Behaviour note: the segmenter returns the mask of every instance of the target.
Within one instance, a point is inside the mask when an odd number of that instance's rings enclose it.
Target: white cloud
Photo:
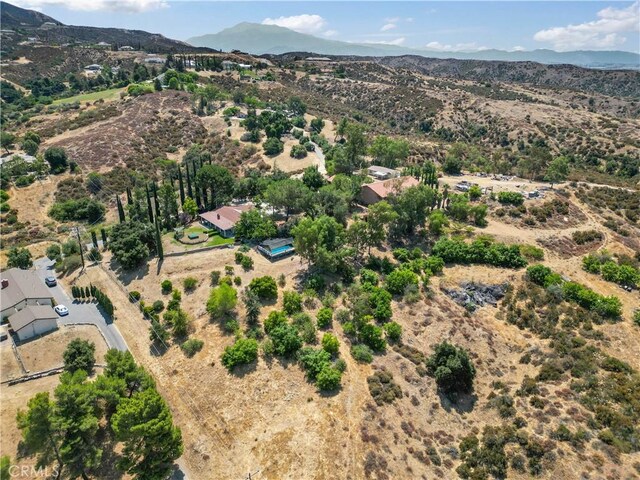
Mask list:
[[[640,30],[640,2],[636,2],[630,6],[625,8],[608,7],[597,12],[598,19],[580,24],[561,27],[555,27],[537,32],[533,38],[537,41],[551,44],[557,50],[586,49],[584,48],[599,49],[613,48],[625,43],[626,37],[622,34],[630,32],[636,32]]]
[[[328,25],[325,19],[319,15],[302,14],[302,15],[291,16],[287,17],[283,16],[276,18],[267,18],[263,20],[262,24],[269,25],[275,25],[291,29],[298,32],[311,34],[315,33],[319,33]]]
[[[391,30],[396,28],[398,26],[394,23],[388,23],[384,25],[383,25],[380,30],[381,31],[383,32]]]
[[[131,13],[137,13],[169,7],[167,0],[16,0],[11,2],[24,8],[39,10],[47,6],[62,6],[69,10],[84,11],[105,11]]]
[[[399,17],[387,17],[386,19],[385,17],[385,22],[390,23],[397,23],[401,20],[400,19]]]
[[[328,30],[324,32],[323,31],[323,35],[327,37],[331,37],[337,35],[338,33],[338,31],[334,30]]]
[[[520,46],[515,46],[509,51],[517,52],[522,51],[526,51],[526,49],[524,47]]]
[[[377,44],[390,45],[394,45],[398,46],[403,45],[406,39],[405,37],[401,37],[391,40],[371,41],[365,43]]]
[[[432,41],[427,44],[426,48],[433,50],[445,52],[475,52],[489,49],[488,47],[482,46],[478,46],[475,42],[467,43],[447,44],[443,44],[437,41]]]

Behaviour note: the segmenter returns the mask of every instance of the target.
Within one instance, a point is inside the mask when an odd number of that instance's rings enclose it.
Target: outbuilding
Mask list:
[[[57,321],[57,315],[51,306],[38,305],[36,306],[28,306],[10,316],[8,320],[12,330],[16,334],[20,341],[24,341],[42,335],[58,328]]]

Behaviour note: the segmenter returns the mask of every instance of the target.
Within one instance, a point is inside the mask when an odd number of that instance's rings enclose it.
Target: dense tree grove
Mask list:
[[[56,388],[52,399],[48,392],[39,393],[29,400],[26,410],[19,411],[17,415],[18,426],[22,433],[23,446],[27,455],[36,457],[38,466],[56,466],[57,478],[65,476],[86,478],[95,475],[108,449],[113,450],[117,445],[122,447],[122,456],[116,468],[139,478],[155,479],[164,478],[170,473],[174,461],[181,455],[183,450],[180,430],[174,426],[170,410],[158,393],[151,378],[142,368],[137,366],[130,353],[110,350],[105,358],[107,364],[103,373],[90,382],[85,371],[79,368],[67,371],[60,377],[60,383]],[[110,428],[114,431],[116,443],[110,444],[103,441],[105,435],[110,435]],[[74,354],[74,358],[79,360],[82,356]],[[81,366],[76,362],[75,367]]]
[[[459,393],[468,393],[472,391],[476,371],[470,359],[466,350],[446,342],[435,345],[435,352],[427,361],[427,367],[430,374],[435,378],[439,388],[447,395],[454,396]]]

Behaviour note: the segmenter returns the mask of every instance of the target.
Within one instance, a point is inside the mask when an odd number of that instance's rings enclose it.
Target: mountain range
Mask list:
[[[391,56],[412,55],[443,59],[447,58],[477,60],[506,61],[530,61],[548,64],[569,64],[599,68],[640,68],[640,54],[622,51],[575,51],[561,52],[545,49],[539,49],[531,51],[508,51],[492,49],[470,52],[446,52],[422,48],[413,48],[395,45],[367,43],[353,43],[326,39],[302,33],[280,26],[244,22],[214,34],[209,34],[190,38],[186,41],[194,46],[218,49],[225,51],[238,50],[257,55],[268,54],[281,54],[289,52],[312,52],[322,55]]]

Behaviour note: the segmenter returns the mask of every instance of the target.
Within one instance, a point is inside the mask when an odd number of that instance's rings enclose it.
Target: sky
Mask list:
[[[297,1],[293,2],[255,1],[225,2],[221,1],[145,0],[8,0],[14,4],[27,8],[34,8],[66,24],[137,29],[158,33],[180,40],[209,33],[214,33],[241,22],[250,22],[280,25],[302,32],[330,39],[362,43],[383,43],[448,51],[474,51],[491,48],[513,51],[547,48],[559,51],[580,50],[624,50],[640,53],[640,3],[619,1],[439,1],[433,2],[411,1]]]

